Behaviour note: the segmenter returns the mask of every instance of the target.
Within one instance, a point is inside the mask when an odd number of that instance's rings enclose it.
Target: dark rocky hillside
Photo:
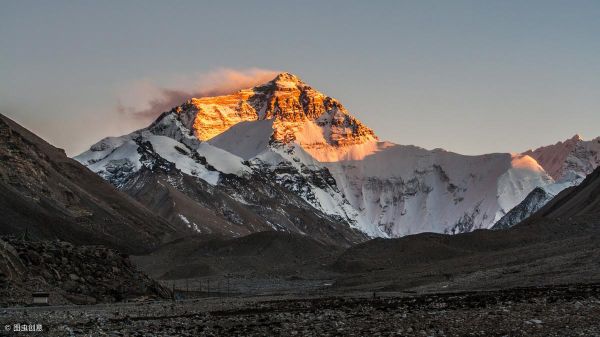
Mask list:
[[[491,229],[506,229],[522,221],[537,211],[554,197],[543,189],[544,188],[537,187],[527,195],[525,199],[506,214],[498,221],[494,225]]]
[[[539,222],[548,219],[556,219],[563,222],[592,223],[600,225],[600,169],[597,169],[589,174],[581,184],[568,188],[560,193],[529,219],[522,224],[524,225],[534,222]]]
[[[77,244],[101,244],[131,253],[142,253],[156,247],[163,241],[175,234],[174,228],[166,221],[155,215],[138,202],[119,191],[82,165],[66,156],[63,150],[54,147],[6,117],[0,114],[0,214],[0,234],[22,235],[26,232],[30,237],[38,239],[60,239]]]
[[[161,279],[179,279],[230,274],[242,275],[250,277],[308,277],[340,253],[342,248],[323,244],[307,236],[291,233],[270,231],[251,234],[240,238],[231,239],[214,236],[196,236],[176,240],[163,246],[158,250],[147,256],[134,257],[135,262],[151,275]]]
[[[196,233],[207,234],[215,234],[228,237],[238,237],[258,232],[269,231],[281,231],[305,234],[322,243],[346,247],[369,239],[366,235],[331,216],[327,215],[311,206],[299,196],[272,182],[269,178],[256,173],[248,178],[240,178],[233,175],[222,176],[218,186],[212,186],[200,179],[188,175],[171,166],[154,164],[152,169],[144,168],[130,176],[120,189],[159,215],[183,228],[188,227]],[[240,203],[240,196],[247,201]]]
[[[89,304],[113,302],[139,298],[168,298],[171,293],[134,267],[127,256],[114,250],[99,246],[75,246],[65,241],[33,241],[23,240],[12,237],[3,237],[0,241],[0,306],[21,305],[31,303],[31,292],[41,291],[50,293],[50,301],[51,305],[72,303],[77,304]]]

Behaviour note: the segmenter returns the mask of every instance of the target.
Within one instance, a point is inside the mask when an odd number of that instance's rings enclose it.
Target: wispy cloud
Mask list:
[[[122,93],[116,108],[118,112],[136,120],[151,121],[163,112],[167,111],[191,98],[230,94],[239,90],[261,84],[273,79],[278,72],[274,70],[255,68],[237,70],[228,68],[222,68],[211,72],[197,75],[180,77],[168,85],[163,86],[157,85],[154,81],[146,80],[138,81],[134,83]]]

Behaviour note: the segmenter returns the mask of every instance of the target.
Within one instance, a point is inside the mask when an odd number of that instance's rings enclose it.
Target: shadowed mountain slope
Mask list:
[[[543,219],[560,219],[564,220],[598,224],[600,220],[600,169],[596,169],[595,171],[588,175],[580,185],[574,186],[563,191],[536,213],[526,223],[534,221],[540,221]]]
[[[156,216],[139,203],[116,189],[97,175],[76,161],[67,157],[63,150],[54,147],[8,118],[0,114],[0,213],[0,234],[26,235],[36,239],[53,239],[57,238],[77,244],[101,244],[127,252],[134,253],[144,252],[152,249],[169,237],[175,234],[175,230],[168,222]]]
[[[230,239],[213,235],[200,235],[179,239],[164,245],[158,250],[147,256],[135,257],[134,261],[152,276],[163,279],[179,279],[209,276],[215,276],[233,273],[250,277],[284,277],[291,276],[306,277],[318,270],[326,263],[330,263],[334,257],[341,253],[342,248],[323,244],[307,236],[291,233],[270,231],[255,233],[240,238]]]

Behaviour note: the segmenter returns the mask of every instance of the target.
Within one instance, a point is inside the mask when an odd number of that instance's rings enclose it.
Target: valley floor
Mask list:
[[[209,298],[170,302],[132,303],[109,305],[0,309],[1,336],[35,335],[52,336],[292,336],[558,336],[600,336],[600,284],[578,284],[573,285],[527,288],[517,288],[493,291],[429,294],[416,295],[397,293],[365,293],[340,296],[321,296],[306,298],[296,298],[280,296]],[[9,332],[15,323],[43,325],[43,333]]]

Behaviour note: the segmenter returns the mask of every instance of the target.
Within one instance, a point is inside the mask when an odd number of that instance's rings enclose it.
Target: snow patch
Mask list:
[[[163,158],[172,163],[180,170],[186,174],[200,178],[212,185],[217,185],[219,177],[219,172],[208,170],[203,164],[198,162],[187,153],[181,153],[185,152],[186,146],[169,137],[149,134],[146,134],[144,139],[150,142],[155,152]],[[177,149],[177,148],[185,150],[183,151]]]

